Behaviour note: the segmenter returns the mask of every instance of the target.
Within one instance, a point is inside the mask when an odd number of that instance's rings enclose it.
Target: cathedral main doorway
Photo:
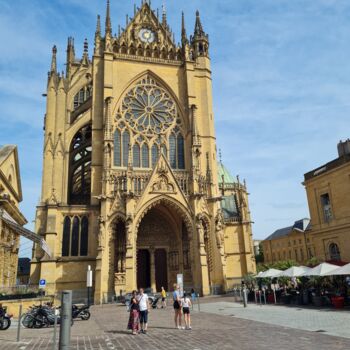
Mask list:
[[[162,287],[169,291],[172,284],[176,282],[177,273],[184,273],[184,258],[184,249],[187,249],[187,245],[182,242],[184,225],[181,217],[171,209],[164,205],[160,204],[148,211],[141,221],[138,229],[137,238],[137,288],[150,288],[155,292],[160,292]]]

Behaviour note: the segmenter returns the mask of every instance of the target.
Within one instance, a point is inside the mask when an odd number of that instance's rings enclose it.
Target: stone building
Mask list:
[[[18,255],[20,239],[18,228],[27,223],[25,218],[19,208],[19,204],[22,200],[21,180],[20,175],[18,158],[17,147],[13,145],[0,146],[0,288],[5,287],[11,287],[16,285],[16,280],[18,260]]]
[[[334,261],[341,260],[350,262],[350,242],[349,238],[350,224],[350,208],[349,204],[350,196],[350,185],[349,181],[350,173],[350,140],[338,143],[338,157],[335,159],[309,172],[304,175],[304,185],[306,190],[311,221],[311,236],[314,249],[313,255],[322,261]]]
[[[310,238],[310,220],[306,218],[294,222],[292,226],[281,228],[277,230],[261,242],[264,256],[264,263],[272,263],[280,261],[293,260],[300,264],[306,263],[312,256],[313,247]]]
[[[152,10],[148,1],[143,1],[140,8],[135,6],[133,18],[127,18],[127,24],[113,36],[109,2],[108,0],[103,35],[98,15],[92,59],[89,57],[87,40],[81,58],[76,57],[73,38],[68,38],[66,72],[58,74],[55,47],[48,79],[41,204],[37,207],[36,229],[49,245],[53,258],[48,258],[40,249],[36,250],[31,267],[31,280],[46,279],[49,287],[55,290],[68,289],[79,290],[85,287],[87,266],[91,265],[94,272],[94,301],[99,302],[105,295],[128,291],[142,286],[159,290],[162,285],[169,290],[179,274],[183,273],[185,288],[194,288],[203,294],[224,292],[244,275],[255,270],[251,223],[246,185],[231,176],[217,157],[212,98],[212,82],[209,53],[209,36],[205,33],[198,11],[196,16],[194,33],[188,38],[183,14],[182,19],[181,44],[177,45],[168,23],[165,10],[161,15]]]

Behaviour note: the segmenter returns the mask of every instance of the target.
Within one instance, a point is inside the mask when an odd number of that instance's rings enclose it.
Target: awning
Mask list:
[[[39,235],[27,229],[16,223],[12,217],[4,210],[0,210],[0,219],[20,235],[23,236],[28,239],[39,245],[48,256],[51,257],[51,252],[45,240]]]

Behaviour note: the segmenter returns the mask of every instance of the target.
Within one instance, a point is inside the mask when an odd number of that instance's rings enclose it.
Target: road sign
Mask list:
[[[39,288],[45,288],[46,286],[46,280],[45,279],[41,279],[39,282]]]

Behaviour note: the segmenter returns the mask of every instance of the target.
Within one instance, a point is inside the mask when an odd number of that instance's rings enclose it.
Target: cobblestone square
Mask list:
[[[297,311],[293,308],[274,306],[259,307],[250,304],[246,310],[239,304],[232,302],[230,298],[210,298],[201,304],[201,313],[196,310],[192,313],[193,331],[175,329],[173,323],[173,311],[170,307],[164,310],[160,309],[150,311],[149,331],[147,335],[140,335],[132,336],[126,329],[128,314],[123,306],[112,305],[96,306],[92,307],[92,318],[88,321],[76,321],[72,329],[71,349],[77,350],[112,349],[188,349],[194,350],[217,349],[236,349],[249,350],[258,348],[275,350],[279,349],[292,350],[290,349],[311,350],[350,349],[350,339],[347,339],[346,326],[350,323],[346,320],[350,317],[347,311],[343,312],[334,312],[311,310]],[[53,349],[53,329],[22,329],[21,343],[16,343],[16,329],[15,324],[10,330],[0,333],[0,350],[30,350]],[[332,334],[332,329],[327,335],[322,331],[327,331],[327,321],[329,327],[333,322],[338,327],[337,322],[343,323],[343,327],[337,333],[343,332],[341,337]],[[319,312],[321,325],[317,324],[316,312]],[[282,322],[282,313],[286,321]],[[297,315],[301,315],[298,319],[294,319]],[[314,322],[314,329],[310,326]],[[305,330],[300,329],[305,326]]]

